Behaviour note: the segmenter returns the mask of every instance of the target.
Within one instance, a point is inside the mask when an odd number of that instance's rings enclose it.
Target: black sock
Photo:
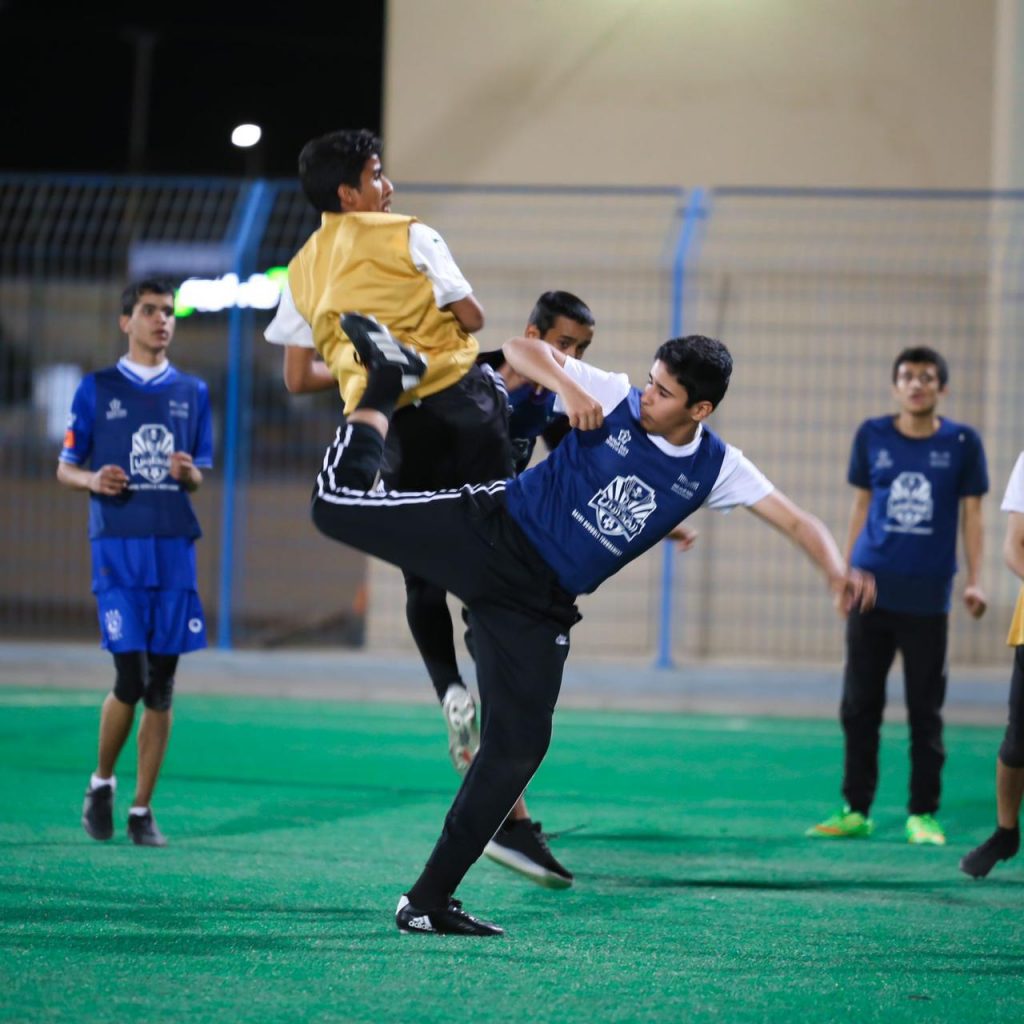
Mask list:
[[[358,409],[367,409],[383,413],[389,420],[394,413],[395,405],[402,392],[402,382],[403,372],[401,367],[392,365],[377,368],[368,375],[366,388],[357,406]]]

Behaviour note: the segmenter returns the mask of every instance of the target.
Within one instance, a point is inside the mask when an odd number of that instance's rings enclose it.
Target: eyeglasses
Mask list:
[[[923,371],[916,374],[909,371],[904,371],[900,370],[897,375],[896,380],[898,384],[909,384],[916,380],[923,386],[927,387],[936,384],[939,380],[938,374],[932,371]]]

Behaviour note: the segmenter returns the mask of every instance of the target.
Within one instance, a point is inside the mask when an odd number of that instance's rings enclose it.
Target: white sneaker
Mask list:
[[[460,684],[450,684],[442,701],[442,710],[447,724],[449,741],[449,753],[453,764],[458,774],[464,774],[472,760],[479,746],[479,727],[475,703],[471,694],[466,687]]]

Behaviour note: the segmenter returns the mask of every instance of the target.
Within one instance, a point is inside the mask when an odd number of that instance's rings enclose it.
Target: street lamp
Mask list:
[[[245,169],[246,177],[253,178],[259,176],[260,168],[260,155],[257,145],[262,137],[262,130],[259,125],[251,123],[243,123],[236,126],[231,133],[231,141],[234,146],[245,151]]]

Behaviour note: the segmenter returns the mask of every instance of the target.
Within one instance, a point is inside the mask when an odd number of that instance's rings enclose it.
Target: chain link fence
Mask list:
[[[712,425],[753,459],[786,493],[822,517],[842,543],[851,496],[844,477],[852,434],[861,419],[890,410],[889,369],[896,351],[916,342],[937,347],[950,360],[952,388],[944,411],[977,427],[986,441],[994,489],[988,503],[987,585],[993,604],[980,624],[954,613],[952,658],[962,663],[998,663],[1016,586],[1001,565],[999,499],[1016,452],[1023,446],[1021,308],[1024,195],[978,193],[891,193],[797,190],[456,187],[408,185],[397,190],[395,206],[440,230],[488,314],[480,345],[487,350],[522,330],[536,296],[552,287],[574,291],[590,304],[598,323],[590,359],[643,382],[656,344],[678,331],[712,334],[727,342],[737,361],[733,384]],[[117,325],[117,299],[125,280],[147,272],[217,282],[224,306],[180,317],[171,358],[209,382],[215,417],[216,467],[196,499],[205,537],[199,547],[201,591],[221,645],[348,644],[413,649],[404,624],[404,597],[398,573],[317,536],[305,512],[314,471],[337,422],[340,404],[333,395],[289,396],[281,382],[281,351],[261,338],[274,310],[251,305],[275,276],[318,223],[293,183],[0,175],[0,633],[8,637],[91,638],[96,633],[89,583],[85,498],[59,488],[53,475],[71,395],[81,375],[114,362],[125,350]],[[680,660],[832,661],[841,655],[842,634],[816,573],[785,543],[740,511],[727,516],[698,512],[698,548],[684,556],[654,550],[582,603],[575,647],[590,654]]]

